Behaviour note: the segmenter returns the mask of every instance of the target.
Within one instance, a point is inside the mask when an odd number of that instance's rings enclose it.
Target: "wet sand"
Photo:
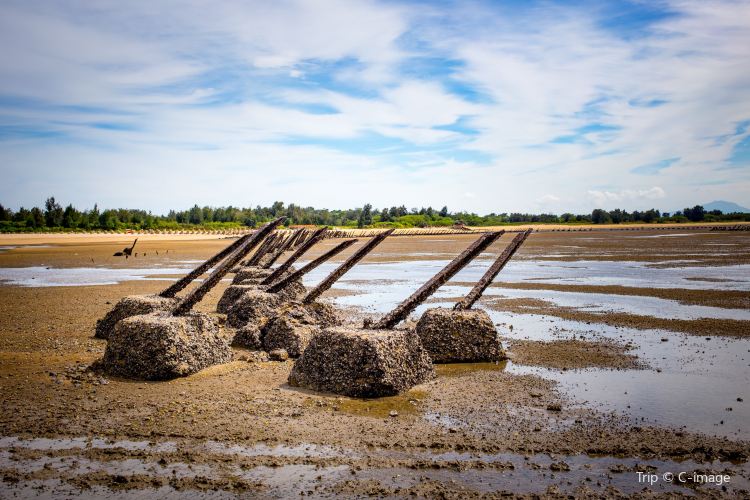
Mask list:
[[[511,362],[437,366],[438,378],[397,397],[372,400],[345,398],[292,388],[285,384],[292,362],[275,363],[236,348],[235,361],[171,382],[148,383],[111,378],[87,368],[102,356],[105,342],[92,338],[95,323],[122,295],[158,292],[171,282],[163,278],[94,286],[0,286],[0,398],[3,410],[0,420],[0,492],[25,495],[49,494],[95,496],[188,494],[192,497],[222,493],[259,496],[344,495],[477,497],[483,495],[600,496],[662,494],[732,497],[748,495],[750,444],[745,440],[641,421],[638,416],[609,411],[574,400],[553,377],[518,371],[524,366],[573,371],[592,378],[609,371],[656,373],[660,366],[622,342],[598,338],[523,339],[500,324]],[[183,261],[204,259],[227,244],[227,240],[146,241],[137,259],[110,257],[125,240],[0,251],[0,268],[76,268],[94,265],[103,269],[154,267],[154,275]],[[447,259],[461,251],[474,237],[429,237],[388,239],[367,262],[384,263],[406,253],[413,262],[424,258]],[[521,261],[564,251],[566,245],[584,260],[602,250],[600,240],[578,240],[578,234],[535,234],[519,254]],[[733,477],[729,485],[639,484],[637,471],[674,472],[683,471],[725,471]],[[514,314],[540,314],[589,322],[591,330],[604,329],[611,316],[527,301],[499,307]],[[612,290],[724,307],[742,307],[742,294],[712,291],[713,282],[702,282],[707,292]],[[729,261],[737,263],[747,251],[747,236],[726,233],[699,236],[708,246],[736,245]],[[662,253],[679,255],[678,238],[644,238],[640,251],[648,252],[653,241]],[[748,321],[728,327],[723,319],[704,329],[746,338]],[[684,320],[676,319],[660,326],[673,344]],[[357,294],[343,286],[326,293],[324,300],[340,300]],[[224,282],[197,309],[211,312],[223,290]],[[741,415],[749,394],[736,394],[731,415]],[[510,299],[486,297],[481,306],[491,308]],[[505,238],[481,259],[487,263],[509,239]],[[608,240],[610,248],[629,247],[629,239]],[[532,281],[533,285],[564,292],[555,285]],[[368,313],[354,308],[351,317],[359,320]],[[609,238],[609,233],[587,233],[588,237]],[[633,319],[614,316],[618,325]]]

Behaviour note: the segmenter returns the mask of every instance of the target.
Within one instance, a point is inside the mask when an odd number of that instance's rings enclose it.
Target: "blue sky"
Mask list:
[[[511,2],[287,1],[161,2],[0,1],[0,202],[13,208],[41,204],[48,194],[81,207],[140,207],[159,212],[191,205],[266,205],[276,200],[332,208],[372,205],[440,206],[483,213],[519,211],[586,212],[593,208],[668,209],[720,199],[750,205],[750,1]]]

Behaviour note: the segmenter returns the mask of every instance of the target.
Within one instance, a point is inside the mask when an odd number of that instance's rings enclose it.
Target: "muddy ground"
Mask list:
[[[37,287],[0,283],[0,497],[73,495],[123,497],[143,495],[209,497],[369,496],[487,497],[544,495],[549,497],[676,496],[736,497],[750,494],[749,444],[743,435],[734,437],[642,421],[634,416],[575,401],[555,379],[509,366],[598,374],[621,371],[654,373],[661,368],[640,357],[630,341],[586,337],[537,340],[517,337],[501,322],[500,330],[511,358],[509,362],[437,366],[438,378],[397,397],[372,400],[345,398],[292,388],[285,383],[293,362],[269,362],[262,356],[235,348],[235,360],[183,379],[153,383],[117,379],[86,369],[104,353],[105,341],[92,338],[95,322],[123,295],[159,292],[178,274],[159,270],[194,265],[228,244],[228,240],[151,240],[138,243],[139,256],[125,260],[111,255],[133,240],[97,241],[93,236],[90,242],[0,249],[0,268],[40,268],[32,278],[43,281],[56,270],[89,267],[118,270],[153,268],[150,280],[130,279],[107,285]],[[747,234],[697,232],[688,238],[662,237],[656,232],[534,234],[516,257],[521,261],[583,261],[642,262],[662,266],[667,260],[691,261],[694,268],[745,265],[750,257]],[[741,343],[750,333],[748,321],[722,318],[682,319],[584,311],[541,300],[488,296],[482,306],[497,312],[532,314],[587,323],[593,331],[603,325],[658,331],[673,342],[681,335],[722,335]],[[567,287],[598,286],[575,291],[657,297],[692,304],[747,310],[747,296],[735,289],[655,288],[530,282],[506,283],[500,276],[496,288],[561,290]],[[451,259],[473,240],[471,236],[387,239],[365,263]],[[227,283],[222,283],[197,309],[211,312]],[[327,292],[324,301],[357,293],[344,286]],[[664,481],[664,474],[694,473],[685,481]],[[737,393],[732,412],[743,411],[747,395]],[[350,308],[352,322],[375,312]],[[482,258],[489,260],[509,240],[505,237]],[[716,485],[716,478],[725,473],[731,479]],[[689,278],[713,280],[697,271]],[[327,241],[315,252],[322,252],[336,242]],[[660,479],[646,482],[644,472]]]

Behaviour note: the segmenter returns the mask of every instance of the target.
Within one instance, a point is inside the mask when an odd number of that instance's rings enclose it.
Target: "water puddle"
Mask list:
[[[599,324],[595,325],[537,315],[510,314],[488,311],[494,322],[501,323],[500,330],[503,337],[540,341],[568,339],[608,340],[632,346],[632,353],[653,368],[649,370],[584,369],[563,371],[508,363],[507,372],[518,374],[533,374],[558,381],[562,392],[580,404],[606,411],[613,411],[630,416],[634,422],[645,422],[740,439],[750,439],[750,405],[746,402],[750,394],[750,340],[715,337],[706,338],[665,331],[622,328]]]
[[[190,266],[139,268],[117,268],[93,267],[71,268],[57,268],[38,266],[19,268],[0,268],[0,282],[4,284],[28,287],[113,285],[124,281],[158,279],[163,280],[165,275],[183,275],[194,268]]]

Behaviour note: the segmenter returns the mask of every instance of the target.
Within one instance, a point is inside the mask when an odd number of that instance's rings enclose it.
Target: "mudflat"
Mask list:
[[[750,233],[735,232],[642,230],[624,232],[534,233],[477,305],[490,313],[510,354],[509,362],[437,365],[438,378],[395,397],[365,400],[299,390],[286,384],[292,361],[272,362],[264,354],[234,348],[234,361],[170,382],[142,382],[110,377],[89,368],[102,356],[106,341],[93,339],[94,325],[122,295],[156,293],[232,241],[222,237],[159,237],[139,239],[132,258],[113,257],[136,237],[33,240],[33,244],[0,239],[0,490],[4,495],[87,495],[96,497],[186,493],[192,497],[246,494],[265,496],[400,496],[491,497],[505,494],[588,497],[657,495],[735,497],[750,493],[750,414],[747,404],[750,375],[750,325],[747,298],[750,293]],[[350,324],[385,313],[473,241],[473,234],[389,238],[321,298],[341,308]],[[426,307],[448,306],[463,295],[510,240],[507,234],[449,283],[401,328],[408,328]],[[729,474],[729,483],[639,483],[638,471],[660,474],[684,472]],[[305,279],[311,285],[361,245],[363,240]],[[196,309],[212,313],[228,281],[212,291]],[[339,242],[325,239],[305,259],[313,258]]]

